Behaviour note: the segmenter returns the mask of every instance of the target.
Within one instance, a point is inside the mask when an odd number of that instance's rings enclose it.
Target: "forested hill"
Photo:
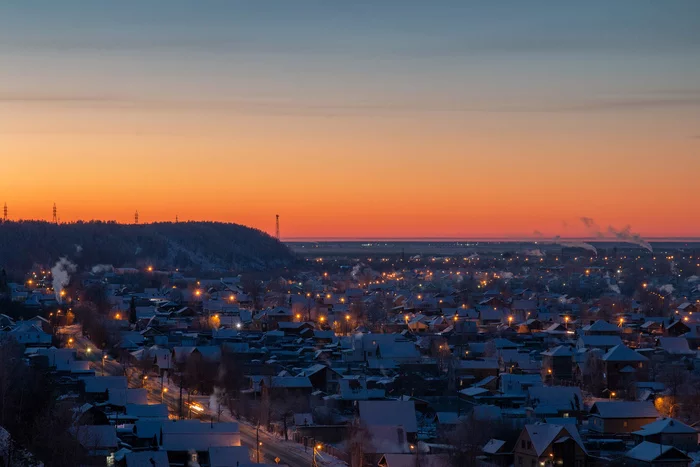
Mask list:
[[[111,222],[84,222],[57,224],[41,221],[0,222],[0,266],[15,274],[23,274],[34,264],[52,265],[61,257],[65,256],[82,268],[98,264],[108,264],[117,267],[137,267],[151,264],[158,268],[174,267],[201,270],[214,269],[247,271],[279,268],[291,264],[294,258],[289,249],[274,238],[258,230],[236,224],[203,222],[158,223],[138,225],[128,225]]]

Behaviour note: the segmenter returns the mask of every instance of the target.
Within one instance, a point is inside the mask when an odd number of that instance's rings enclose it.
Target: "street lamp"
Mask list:
[[[321,450],[322,448],[322,444],[318,443],[313,446],[312,465],[312,467],[317,467],[318,465],[316,458],[317,454],[317,452]]]

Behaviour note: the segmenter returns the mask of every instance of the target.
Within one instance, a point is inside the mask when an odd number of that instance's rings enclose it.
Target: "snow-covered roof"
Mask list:
[[[602,418],[618,419],[625,418],[657,418],[659,414],[652,401],[598,401],[592,406],[590,414],[594,415],[598,415]]]
[[[560,435],[568,437],[575,441],[584,452],[587,451],[575,425],[560,425],[540,423],[538,424],[529,424],[524,426],[527,432],[538,457],[542,455],[547,449]]]
[[[602,358],[604,361],[619,362],[643,362],[648,361],[648,358],[633,350],[623,345],[617,345],[609,350]]]
[[[625,457],[632,459],[649,463],[660,457],[666,457],[667,455],[671,455],[675,458],[684,458],[689,459],[687,455],[673,446],[665,445],[658,445],[660,444],[645,441],[636,446],[626,453]]]
[[[643,436],[648,436],[661,433],[666,434],[697,434],[697,430],[689,426],[678,420],[675,420],[671,418],[662,418],[653,422],[643,426],[641,429],[632,434]]]
[[[383,425],[402,426],[407,433],[417,433],[417,422],[415,409],[415,405],[413,401],[359,401],[359,407],[360,419],[364,423],[370,426],[375,425]]]

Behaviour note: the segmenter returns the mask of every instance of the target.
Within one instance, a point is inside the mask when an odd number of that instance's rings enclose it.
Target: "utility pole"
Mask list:
[[[256,443],[257,461],[258,465],[260,462],[260,446],[261,444],[259,440],[259,430],[260,426],[259,423],[260,423],[258,419],[258,423],[256,429]]]
[[[182,383],[182,373],[180,373],[179,382],[179,419],[182,420],[183,414],[182,415],[183,403],[183,396],[182,392],[183,388]]]

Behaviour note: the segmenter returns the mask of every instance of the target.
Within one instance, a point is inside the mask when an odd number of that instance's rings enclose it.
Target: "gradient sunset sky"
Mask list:
[[[232,221],[274,232],[274,215],[280,213],[283,238],[463,237],[471,238],[544,235],[579,236],[588,234],[578,217],[591,216],[602,226],[630,226],[647,237],[700,235],[700,0],[493,1],[157,0],[8,0],[0,4],[0,203],[7,202],[11,218],[49,218],[55,201],[62,221],[98,218],[130,223],[137,208],[142,222],[180,219]]]

